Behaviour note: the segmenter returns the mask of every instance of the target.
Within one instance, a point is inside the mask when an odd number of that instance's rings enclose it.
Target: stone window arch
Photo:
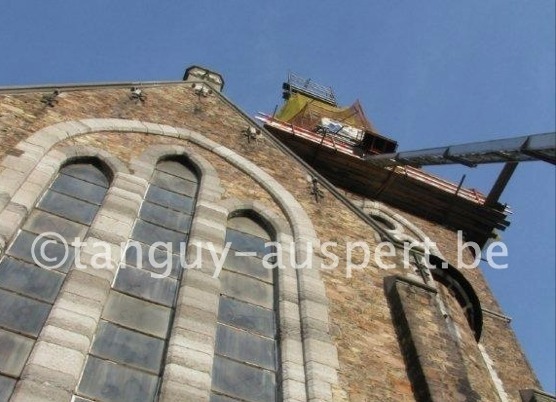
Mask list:
[[[215,276],[218,267],[214,259],[223,258],[229,223],[240,217],[254,218],[282,251],[281,267],[274,272],[277,349],[276,401],[300,401],[313,399],[332,400],[333,388],[337,381],[338,362],[336,349],[329,337],[329,327],[326,295],[319,271],[320,259],[314,254],[312,266],[301,269],[295,269],[296,262],[303,261],[311,251],[307,249],[307,242],[311,242],[312,236],[294,241],[294,235],[289,223],[271,209],[257,201],[241,201],[234,198],[216,203],[204,203],[195,218],[190,238],[200,241],[188,246],[199,251],[203,257],[202,269],[189,269],[185,274],[169,349],[161,400],[198,399],[229,400],[231,395],[216,387],[213,378],[218,371],[219,353],[217,344],[221,299],[226,296],[226,274],[224,270]],[[303,230],[311,230],[310,221],[304,221]],[[242,395],[247,400],[257,400],[257,395]],[[220,246],[210,251],[206,241]]]
[[[435,281],[448,290],[453,296],[461,308],[469,326],[474,335],[476,342],[480,341],[483,323],[483,317],[481,304],[479,299],[472,286],[462,273],[452,266],[446,263],[436,256],[432,255],[428,259],[434,267],[430,272]]]
[[[251,401],[274,401],[278,399],[279,349],[279,323],[277,315],[277,286],[278,276],[277,269],[265,268],[263,259],[266,254],[274,252],[271,246],[266,246],[276,239],[262,219],[253,210],[234,211],[227,221],[226,244],[230,246],[220,277],[221,283],[215,345],[215,357],[212,373],[212,391],[211,400],[216,401],[244,400]],[[268,263],[276,263],[275,259],[268,259]]]
[[[20,225],[29,207],[42,192],[42,182],[49,182],[61,162],[80,153],[84,147],[77,146],[67,152],[56,145],[75,136],[106,131],[115,132],[146,133],[185,140],[226,161],[250,177],[270,195],[287,220],[277,235],[278,241],[294,245],[291,253],[293,260],[304,261],[308,253],[305,243],[316,244],[318,240],[309,218],[301,205],[284,187],[265,171],[242,156],[196,132],[183,128],[133,120],[111,119],[86,119],[59,123],[42,129],[16,146],[25,152],[19,157],[7,156],[2,163],[6,167],[0,174],[4,185],[0,192],[0,253],[13,235],[12,228]],[[302,270],[289,269],[279,276],[279,308],[280,326],[287,336],[281,338],[282,390],[284,400],[333,400],[338,381],[336,370],[339,366],[336,349],[331,339],[325,288],[318,271],[320,260],[315,254],[312,267]],[[41,393],[49,393],[54,399],[65,400],[80,380],[83,366],[114,276],[114,272],[80,272],[73,270],[67,279],[27,366],[34,374],[20,381],[13,396],[13,400],[26,401]],[[164,155],[185,155],[202,174],[195,216],[190,233],[190,240],[224,239],[228,211],[234,210],[221,201],[223,191],[214,168],[200,156],[181,146],[173,145],[158,145],[147,148],[143,155],[130,163],[131,174],[120,161],[107,159],[106,152],[96,150],[91,154],[106,162],[115,172],[112,186],[88,237],[93,241],[98,240],[115,249],[119,249],[119,242],[128,238],[156,162]],[[166,356],[160,400],[184,400],[209,397],[211,388],[212,352],[206,349],[207,338],[213,337],[212,315],[216,331],[217,297],[220,283],[203,272],[212,270],[208,259],[203,258],[202,272],[189,269],[178,294],[177,312]],[[61,353],[68,358],[68,364],[50,358]],[[258,205],[255,210],[265,216],[270,215],[264,206]],[[189,241],[188,250],[198,248]],[[202,356],[195,348],[204,349]],[[91,251],[87,242],[84,249]],[[41,158],[36,168],[32,166]]]
[[[17,203],[24,198],[17,192],[5,209],[9,211],[16,206],[30,210],[20,228],[15,225],[11,228],[14,233],[13,239],[8,243],[5,254],[0,258],[0,296],[2,300],[2,308],[0,312],[0,390],[9,396],[21,374],[25,364],[43,328],[68,272],[74,261],[74,253],[71,242],[84,239],[103,202],[114,176],[109,164],[95,156],[95,152],[87,148],[77,149],[69,147],[60,151],[60,168],[54,171],[51,178],[43,183],[48,188],[35,196],[28,193],[24,204]],[[26,183],[38,179],[32,172]],[[36,184],[35,190],[42,190]],[[45,259],[40,255],[43,249]]]

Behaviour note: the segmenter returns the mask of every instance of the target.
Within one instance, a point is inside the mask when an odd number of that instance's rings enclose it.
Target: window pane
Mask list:
[[[273,311],[236,300],[225,297],[221,297],[219,306],[218,321],[235,327],[247,330],[272,338],[275,336],[275,319]]]
[[[28,232],[21,231],[16,238],[14,242],[7,251],[7,254],[16,257],[33,264],[41,264],[46,267],[56,267],[56,271],[67,273],[74,260],[74,248],[70,247],[66,248],[63,244],[57,243],[43,237],[36,240],[37,236]],[[34,242],[35,246],[33,247]]]
[[[180,211],[185,212],[191,214],[193,209],[193,199],[189,197],[169,191],[163,189],[154,185],[151,185],[145,197],[148,201]]]
[[[105,175],[96,167],[88,163],[78,163],[76,164],[71,164],[66,166],[60,170],[60,174],[61,173],[72,176],[77,178],[106,188],[109,186],[109,182]]]
[[[275,389],[275,373],[252,367],[219,356],[215,356],[213,372],[213,389],[218,392],[238,398],[254,402],[272,402],[276,400]]]
[[[198,182],[197,178],[193,171],[182,164],[178,162],[174,161],[162,161],[157,164],[156,169],[190,181],[194,182]]]
[[[129,267],[122,266],[119,270],[115,281],[114,288],[121,291],[135,296],[141,298],[168,306],[172,307],[175,297],[177,285],[177,281],[170,278],[156,278],[152,277],[151,272]]]
[[[23,336],[7,331],[0,329],[0,356],[2,357],[0,360],[0,373],[16,377],[19,376],[32,349],[34,342],[33,340]]]
[[[173,254],[169,254],[165,250],[154,248],[145,244],[137,242],[129,243],[126,251],[124,263],[142,269],[161,275],[165,273],[167,269],[166,263],[169,262],[171,265],[169,277],[177,278],[181,270],[180,260],[179,256]],[[152,252],[152,261],[148,254]]]
[[[30,299],[26,297],[20,296],[8,291],[0,290],[0,299],[2,302],[2,307],[0,310],[0,327],[8,329],[31,336],[36,337],[42,328],[48,316],[51,306],[48,304]]]
[[[0,377],[0,402],[8,402],[8,401],[13,390],[15,386],[16,381],[13,379],[7,377],[1,376]]]
[[[152,183],[164,189],[168,190],[191,197],[195,197],[197,190],[197,183],[182,179],[173,175],[158,171],[157,171],[152,179]]]
[[[265,268],[262,259],[257,257],[241,256],[236,256],[235,250],[230,250],[227,255],[224,264],[225,268],[232,271],[241,273],[255,277],[266,282],[273,283],[273,270]]]
[[[227,225],[228,229],[233,229],[238,231],[262,238],[266,240],[270,240],[270,236],[268,232],[260,225],[252,219],[248,217],[235,217],[228,220]]]
[[[158,225],[163,227],[181,232],[186,232],[189,230],[191,219],[190,215],[183,213],[148,202],[144,202],[140,212],[140,217],[144,220]]]
[[[55,190],[60,193],[65,194],[94,204],[101,205],[107,190],[105,187],[95,185],[68,175],[60,174],[52,184],[51,189]]]
[[[106,321],[100,321],[99,328],[92,349],[91,353],[100,357],[123,363],[150,371],[157,375],[159,371],[164,347],[164,341],[116,326]]]
[[[5,257],[0,263],[0,287],[44,301],[53,303],[58,293],[64,279],[63,275],[56,272],[37,267],[9,257]]]
[[[236,250],[243,252],[253,252],[262,259],[267,253],[272,253],[272,248],[265,248],[265,244],[267,240],[254,236],[250,235],[234,230],[228,229],[226,233],[226,243],[231,242],[231,249]]]
[[[275,370],[275,344],[274,340],[269,339],[227,326],[219,324],[217,329],[216,346],[216,353],[243,362],[255,365],[273,371]]]
[[[98,206],[50,190],[45,195],[38,205],[39,208],[46,211],[65,218],[87,225],[91,224],[95,216],[98,209]]]
[[[233,273],[229,271],[222,271],[220,276],[221,280],[221,290],[223,294],[234,298],[271,309],[273,308],[273,286],[257,280],[243,275]]]
[[[82,379],[78,387],[78,393],[93,399],[105,402],[125,402],[150,401],[154,400],[158,381],[158,377],[150,374],[116,364],[90,356],[89,355],[84,371]]]
[[[150,223],[140,220],[139,219],[136,223],[131,237],[134,239],[144,243],[150,245],[156,242],[160,242],[169,243],[169,247],[173,253],[179,252],[180,248],[180,243],[186,241],[187,235],[183,233],[172,231]]]
[[[71,243],[77,238],[83,240],[87,230],[87,226],[53,215],[52,214],[34,209],[22,229],[38,234],[46,232],[54,232],[60,235]]]
[[[113,291],[111,291],[107,302],[103,311],[102,317],[113,322],[121,325],[144,333],[162,338],[166,338],[170,316],[170,309],[162,306],[140,300],[136,298]]]

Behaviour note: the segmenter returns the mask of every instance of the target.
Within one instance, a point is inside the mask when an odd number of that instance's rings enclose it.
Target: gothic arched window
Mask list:
[[[96,159],[85,159],[78,162],[69,164],[61,168],[55,179],[31,212],[0,261],[0,298],[2,306],[0,312],[0,400],[7,399],[20,375],[37,338],[43,327],[66,276],[74,261],[74,253],[71,245],[75,239],[83,240],[104,199],[110,183]]]
[[[191,169],[179,160],[166,160],[158,163],[152,178],[125,252],[125,256],[117,272],[94,339],[77,392],[78,395],[100,401],[154,401],[160,386],[166,351],[182,272],[180,261],[180,251],[185,249],[194,210],[199,180]]]
[[[264,244],[271,241],[271,237],[264,227],[249,216],[240,216],[229,219],[227,226],[226,241],[231,246],[220,275],[221,285],[214,362],[212,377],[212,402],[246,401],[254,402],[263,401],[268,402],[277,400],[278,345],[276,315],[275,270],[264,268],[262,259],[266,253],[273,252]]]

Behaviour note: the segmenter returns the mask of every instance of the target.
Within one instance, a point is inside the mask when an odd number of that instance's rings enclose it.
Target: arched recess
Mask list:
[[[1,163],[7,168],[0,173],[0,226],[0,255],[23,221],[32,207],[36,204],[39,198],[50,185],[61,168],[69,164],[79,161],[86,163],[92,162],[100,171],[104,173],[111,183],[118,174],[130,173],[126,166],[117,158],[103,150],[88,146],[65,146],[60,148],[52,150],[37,158],[36,163],[26,170],[26,174],[19,172],[23,178],[21,182],[14,180],[9,180],[9,174],[19,167],[19,161],[15,158],[6,157]],[[14,183],[18,183],[18,186],[12,189]],[[20,170],[24,170],[26,165],[22,166]],[[21,142],[18,146],[25,147]],[[26,156],[25,152],[20,157]]]
[[[266,172],[239,154],[191,130],[135,120],[111,119],[86,119],[59,123],[42,129],[16,146],[23,153],[19,156],[8,156],[1,162],[5,169],[0,172],[0,182],[7,183],[0,191],[0,211],[4,210],[9,200],[23,184],[38,160],[56,144],[74,136],[105,131],[118,132],[146,133],[184,139],[216,154],[249,176],[270,194],[284,214],[292,230],[294,259],[298,263],[304,263],[318,243],[311,221],[300,204],[285,188]],[[295,271],[299,287],[295,295],[299,300],[301,321],[302,347],[293,346],[298,356],[302,356],[306,378],[304,386],[308,399],[332,400],[332,392],[338,381],[336,371],[339,366],[336,348],[330,337],[327,300],[325,288],[318,271],[320,259],[314,255],[310,267]],[[131,229],[129,221],[134,219],[138,211],[139,205],[147,185],[140,172],[142,167],[138,164],[137,175],[122,174],[116,191],[108,196],[112,201],[106,206],[105,219],[93,227],[95,236],[117,248],[116,240],[127,238]],[[219,199],[222,193],[217,182],[211,187],[207,186],[206,194],[202,183],[197,208],[198,214],[191,229],[191,239],[216,238],[215,233],[225,232],[225,225],[215,225],[215,216],[222,215],[222,210],[210,203]],[[174,379],[166,389],[169,396],[174,391],[180,396],[183,392],[183,365],[167,363],[165,375]],[[210,374],[198,376],[199,381],[194,388],[210,389]],[[217,286],[214,282],[206,281],[206,287]],[[107,298],[98,296],[97,301],[105,302]],[[3,233],[2,222],[0,222],[0,237]],[[189,244],[188,250],[198,246]],[[202,196],[206,196],[207,202],[202,202]],[[112,278],[113,272],[105,277]],[[104,282],[100,287],[106,289]],[[181,357],[175,356],[176,362]],[[123,200],[127,205],[122,205]]]
[[[56,156],[49,154],[39,162],[36,169],[37,173],[48,163],[53,168],[43,175],[30,175],[22,188],[17,192],[2,214],[18,209],[21,214],[3,234],[8,241],[5,254],[0,256],[0,291],[3,302],[0,314],[0,348],[3,356],[0,369],[4,390],[10,393],[21,376],[26,363],[37,342],[75,258],[75,249],[70,245],[75,241],[81,241],[88,235],[90,228],[105,198],[113,178],[118,172],[114,170],[121,166],[110,155],[88,147],[67,147],[55,152]],[[28,188],[33,188],[35,192],[29,192]],[[102,159],[97,155],[102,154]]]
[[[192,222],[200,202],[206,202],[211,198],[208,193],[220,194],[216,172],[208,162],[183,146],[150,146],[131,163],[135,179],[146,183],[128,241],[122,253],[125,257],[118,264],[113,283],[108,293],[93,342],[87,356],[76,394],[102,401],[126,398],[149,400],[156,400],[164,383],[168,346],[176,304],[182,281],[181,254],[191,235]]]
[[[282,357],[280,355],[280,339],[289,335],[280,326],[279,314],[281,294],[278,284],[281,274],[280,269],[264,267],[265,262],[275,267],[279,262],[275,255],[283,245],[277,241],[279,235],[282,239],[287,227],[275,217],[270,217],[258,203],[244,203],[227,201],[229,212],[225,239],[226,255],[219,277],[220,285],[219,304],[215,342],[215,353],[212,374],[212,393],[211,398],[217,400],[231,398],[271,401],[281,400]],[[244,381],[238,382],[240,376]],[[295,339],[300,343],[301,339]]]
[[[294,255],[295,249],[292,245],[293,240],[292,233],[288,224],[284,219],[258,202],[241,202],[237,200],[227,200],[221,204],[228,210],[228,233],[226,240],[231,242],[233,248],[233,236],[229,234],[235,229],[241,229],[241,223],[237,220],[247,218],[259,223],[269,235],[270,239],[276,244],[276,250],[267,250],[276,253],[278,259],[272,262],[277,266],[270,271],[273,281],[272,286],[273,290],[276,331],[276,394],[277,400],[285,400],[297,398],[304,400],[307,396],[306,386],[314,374],[306,372],[313,363],[306,361],[306,357],[298,353],[304,348],[302,336],[304,319],[300,301],[302,297],[299,292],[299,279],[295,267],[296,261]],[[227,289],[223,285],[222,294]]]
[[[185,147],[176,145],[152,145],[147,148],[139,157],[131,161],[130,166],[136,176],[149,180],[158,162],[162,160],[179,160],[181,157],[185,161],[190,164],[192,168],[201,180],[201,188],[213,186],[210,190],[222,191],[219,186],[220,181],[216,171],[212,165],[205,159],[198,155],[193,151]]]
[[[483,323],[483,315],[480,301],[472,286],[462,273],[452,266],[448,264],[437,256],[431,255],[428,260],[434,267],[430,271],[434,279],[443,285],[453,294],[464,313],[471,329],[477,342],[479,342],[481,335]]]
[[[180,255],[187,241],[195,209],[200,180],[188,160],[182,155],[170,154],[157,160],[139,214],[124,252],[125,257],[119,265],[90,350],[81,379],[76,391],[78,395],[100,401],[129,400],[156,401],[171,326],[174,316],[175,303],[182,273]]]
[[[428,257],[429,268],[422,263],[420,268],[431,274],[433,278],[452,292],[456,298],[466,317],[469,325],[474,334],[476,340],[479,341],[482,328],[482,309],[479,299],[472,286],[461,272],[446,262],[436,245],[431,245]],[[395,243],[401,243],[405,242],[425,244],[425,242],[433,243],[422,230],[405,218],[378,201],[366,201],[360,205],[377,223],[385,237]]]
[[[281,348],[276,350],[280,373],[274,380],[281,392],[282,400],[306,400],[306,384],[300,316],[298,285],[296,271],[289,266],[291,258],[289,252],[293,240],[287,222],[259,202],[228,199],[217,204],[207,203],[197,212],[191,233],[189,255],[193,261],[198,251],[202,257],[200,269],[188,269],[183,280],[169,349],[161,400],[172,400],[179,398],[209,398],[213,389],[213,377],[222,375],[221,354],[228,354],[220,348],[224,310],[230,299],[246,300],[244,296],[237,292],[247,283],[254,287],[268,290],[271,286],[275,289],[273,297],[274,308],[270,309],[268,296],[264,302],[266,312],[273,310],[277,312],[276,326]],[[241,271],[243,267],[238,265],[243,257],[236,255],[237,247],[226,248],[230,222],[244,219],[258,223],[250,225],[251,232],[276,241],[276,246],[283,249],[283,268],[278,270],[257,269],[258,276]],[[214,382],[215,400],[221,395],[226,393],[221,381]],[[247,297],[247,305],[252,306],[259,299]],[[198,381],[191,382],[191,375],[194,371]],[[258,260],[253,257],[247,257],[249,264]],[[257,380],[250,385],[257,388]],[[235,293],[230,296],[230,285]],[[265,343],[272,342],[267,335]],[[251,240],[258,237],[247,235]]]

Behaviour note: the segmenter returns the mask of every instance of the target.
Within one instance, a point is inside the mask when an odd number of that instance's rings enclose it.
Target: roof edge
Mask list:
[[[55,90],[61,90],[66,92],[87,89],[119,88],[138,87],[150,87],[170,85],[187,85],[192,82],[187,83],[181,80],[170,80],[168,81],[126,81],[104,82],[78,83],[46,84],[32,85],[0,86],[0,94],[12,94],[32,92],[47,92]]]

